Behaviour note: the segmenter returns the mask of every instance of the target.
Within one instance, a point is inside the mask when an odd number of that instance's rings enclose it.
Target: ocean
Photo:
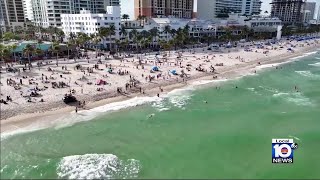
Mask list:
[[[88,111],[81,111],[77,114],[73,113],[56,120],[61,125],[50,128],[3,137],[1,141],[1,179],[42,178],[64,178],[69,179],[80,178],[94,179],[107,178],[218,178],[311,179],[320,178],[320,150],[320,53],[311,53],[295,58],[297,61],[279,65],[277,69],[268,65],[262,66],[258,73],[231,80],[212,83],[208,81],[201,81],[182,89],[177,89],[159,98],[155,97],[140,97],[95,108]],[[273,138],[293,138],[299,147],[294,153],[294,164],[271,164],[271,142]],[[299,89],[296,93],[295,86]]]

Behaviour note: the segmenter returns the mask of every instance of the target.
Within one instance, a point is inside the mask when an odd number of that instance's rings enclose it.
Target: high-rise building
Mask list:
[[[79,14],[81,10],[88,10],[92,13],[96,14],[97,13],[106,13],[106,7],[110,5],[116,6],[120,6],[120,0],[64,0],[32,0],[33,17],[33,22],[40,26],[47,27],[52,26],[56,26],[61,27],[61,14]]]
[[[106,0],[105,2],[105,6],[120,6],[120,0]]]
[[[309,23],[311,19],[312,20],[313,19],[313,15],[312,15],[311,11],[307,10],[304,10],[303,13],[303,23]]]
[[[316,6],[316,2],[305,2],[304,7],[304,11],[310,13],[309,17],[306,18],[306,17],[303,18],[308,21],[305,22],[308,22],[314,18]]]
[[[261,0],[198,0],[197,3],[197,17],[201,19],[210,19],[222,17],[227,17],[228,13],[235,12],[233,13],[238,13],[246,15],[249,15],[260,14],[261,4]]]
[[[320,24],[320,7],[319,5],[318,10],[317,20]]]
[[[303,21],[303,11],[305,0],[273,0],[271,4],[272,5],[271,12],[271,16],[280,18],[283,22],[285,24],[293,24],[302,23]]]
[[[18,26],[23,27],[24,25],[24,20],[25,22],[24,16],[23,5],[22,0],[0,0],[0,24],[2,28],[2,30],[16,30],[14,29]]]
[[[135,9],[135,17],[137,18],[140,16],[152,17],[163,16],[174,16],[180,18],[192,18],[193,10],[194,0],[143,0],[135,0],[135,5],[134,3]]]
[[[29,21],[33,21],[33,15],[32,4],[32,0],[23,0],[23,5],[24,15],[26,22],[27,20]]]

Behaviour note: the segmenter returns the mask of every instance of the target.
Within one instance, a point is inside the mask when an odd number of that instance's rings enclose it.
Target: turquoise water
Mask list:
[[[129,101],[123,104],[149,102],[136,107],[111,112],[101,113],[106,109],[119,108],[120,104],[116,106],[108,105],[97,109],[95,113],[85,112],[70,116],[76,121],[81,119],[86,121],[64,127],[56,128],[51,128],[9,137],[1,141],[1,178],[274,178],[311,178],[320,178],[320,150],[320,54],[313,54],[298,61],[287,64],[281,65],[279,69],[272,68],[261,71],[257,75],[249,76],[213,85],[193,86],[185,89],[175,90],[162,99],[151,98]],[[289,138],[294,136],[300,148],[295,151],[293,164],[271,164],[271,138]],[[297,86],[300,92],[296,92],[293,86]]]

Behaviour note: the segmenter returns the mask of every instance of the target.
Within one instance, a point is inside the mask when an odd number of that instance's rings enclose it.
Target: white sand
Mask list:
[[[73,68],[78,64],[85,68],[94,66],[97,62],[94,53],[89,54],[92,58],[89,60],[64,60],[60,60],[58,67],[55,60],[51,60],[52,62],[39,68],[34,64],[32,69],[22,72],[23,65],[13,65],[21,68],[21,74],[2,71],[1,76],[1,99],[6,100],[6,96],[10,96],[13,101],[5,105],[1,103],[1,132],[9,130],[3,126],[12,122],[16,125],[23,124],[25,126],[30,122],[42,116],[52,115],[74,110],[73,106],[69,106],[63,103],[62,99],[67,92],[71,89],[75,90],[74,94],[78,100],[86,101],[86,108],[90,108],[107,103],[139,95],[139,86],[145,91],[145,95],[155,94],[160,93],[159,87],[161,86],[166,91],[185,85],[186,80],[190,81],[200,78],[211,79],[217,75],[219,79],[228,78],[241,74],[253,72],[255,67],[259,66],[258,61],[262,64],[267,64],[284,61],[289,57],[297,56],[308,51],[316,49],[320,47],[319,41],[311,40],[308,42],[291,42],[291,44],[296,45],[294,53],[286,51],[291,45],[287,42],[283,42],[279,45],[265,46],[265,49],[257,49],[252,45],[252,52],[246,52],[242,49],[233,49],[228,53],[228,48],[219,53],[202,49],[186,50],[189,52],[183,52],[181,60],[177,60],[178,52],[171,51],[167,59],[160,59],[165,62],[161,64],[157,64],[161,71],[151,73],[150,71],[155,64],[155,55],[142,55],[144,69],[139,65],[137,70],[138,60],[137,55],[132,58],[124,58],[122,62],[114,59],[110,60],[102,60],[102,64],[98,64],[100,70],[93,69],[93,73],[88,74],[88,71],[82,72]],[[27,102],[28,97],[24,97],[20,94],[27,95],[31,93],[28,90],[37,86],[40,89],[47,85],[47,90],[38,91],[42,97],[31,97],[32,102]],[[6,80],[10,78],[18,84],[22,76],[27,76],[19,90],[15,90],[13,86],[7,85]],[[130,75],[140,82],[136,87],[128,88],[126,91],[125,84],[130,81]],[[60,81],[70,84],[70,88],[52,88],[51,83]],[[168,71],[175,69],[179,75],[182,69],[187,74],[187,78],[172,75]],[[114,74],[109,74],[106,69],[106,65],[111,64]],[[105,85],[96,85],[96,81],[100,79],[104,80],[109,84]],[[117,86],[126,92],[126,96],[116,93]],[[195,69],[200,63],[207,72],[200,72]],[[210,73],[210,66],[214,66],[218,74]],[[117,74],[118,70],[130,72],[122,76]],[[42,78],[42,74],[48,77],[48,83],[43,83]],[[144,78],[150,75],[156,78],[150,82]],[[186,70],[187,64],[191,64],[190,71]],[[29,85],[28,80],[33,79],[34,84]],[[68,70],[62,70],[62,66],[66,66]],[[216,66],[217,63],[223,63],[223,66]],[[83,76],[87,80],[78,80]],[[97,91],[97,88],[103,88],[103,91]],[[48,66],[55,71],[48,71]],[[155,77],[161,73],[160,79]],[[94,102],[108,98],[108,100]],[[62,74],[67,71],[71,74]],[[39,102],[41,98],[45,102]],[[267,54],[262,53],[269,50]],[[93,83],[90,85],[86,84],[89,82]],[[283,45],[282,49],[278,48]],[[50,110],[57,110],[53,111],[47,112]],[[277,50],[272,48],[277,47]],[[162,57],[163,54],[157,57]]]

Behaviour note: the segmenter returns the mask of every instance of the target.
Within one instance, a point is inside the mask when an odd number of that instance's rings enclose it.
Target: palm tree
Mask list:
[[[151,37],[152,41],[152,45],[154,46],[154,37],[157,42],[157,39],[158,35],[159,37],[159,30],[155,27],[151,29],[150,29],[149,33]]]
[[[210,35],[206,34],[202,37],[205,42],[207,42],[208,47],[210,45],[213,38],[213,36],[208,36]]]
[[[39,57],[41,57],[44,53],[42,49],[38,48],[35,50],[35,54]],[[40,70],[40,65],[39,68]],[[42,61],[43,61],[43,60],[42,59]]]
[[[122,16],[122,20],[123,18],[125,20],[125,24],[127,27],[127,20],[129,19],[129,15],[127,14],[123,14]]]
[[[171,26],[170,25],[166,25],[163,32],[166,33],[167,37],[166,36],[166,41],[168,41],[168,37],[169,39],[168,35],[171,34]]]
[[[292,31],[293,33],[293,29],[291,27],[287,26],[283,26],[282,30],[280,31],[282,31],[282,35],[285,36],[289,36],[293,34]]]
[[[226,41],[230,41],[232,37],[232,32],[230,28],[225,28],[225,34],[221,36],[220,37],[221,40]]]
[[[242,28],[241,35],[244,36],[247,41],[248,39],[248,37],[250,33],[250,30],[248,26],[245,26]]]
[[[144,30],[140,32],[140,33],[144,40],[147,38],[148,38],[149,34],[150,35],[148,31]]]
[[[60,37],[60,43],[62,43],[64,39],[65,35],[63,31],[61,30],[57,32],[57,36]]]
[[[105,46],[105,38],[108,36],[109,32],[108,28],[104,27],[101,27],[99,30],[98,35],[103,39],[103,43]]]
[[[171,37],[174,37],[176,35],[177,31],[176,29],[171,29],[171,33],[170,31]]]
[[[76,38],[74,37],[76,37],[74,33],[70,32],[69,34],[69,38],[72,40]]]
[[[116,31],[115,33],[115,26],[114,25],[110,25],[110,27],[108,29],[108,33],[109,37],[110,47],[109,46],[111,52],[112,46],[112,40],[111,36],[114,35],[115,35]]]
[[[0,44],[0,59],[3,60],[3,49],[6,47],[2,44]]]
[[[56,64],[58,67],[58,57],[60,50],[60,44],[58,42],[54,42],[52,45],[52,52],[55,53],[56,53]]]
[[[180,46],[182,46],[185,42],[188,37],[186,34],[186,30],[179,28],[178,29],[176,33],[176,36],[174,38],[175,46],[175,50],[178,44],[179,47]]]
[[[58,37],[60,33],[61,35],[61,32],[64,32],[62,30],[56,27],[53,27],[52,32],[54,36],[54,40],[57,41],[59,41]],[[63,34],[64,36],[64,33]]]
[[[28,34],[30,36],[32,37],[30,38],[35,38],[36,28],[34,25],[30,24],[28,24],[25,31],[27,35]]]
[[[16,63],[16,58],[15,49],[18,47],[16,46],[18,45],[14,44],[10,46],[11,52],[13,52],[14,58]]]
[[[31,57],[30,57],[35,50],[33,46],[29,44],[27,44],[23,50],[24,54],[26,54],[28,56],[29,66],[31,66]]]
[[[121,39],[123,39],[123,37],[127,36],[128,32],[126,30],[124,26],[121,26],[120,33]]]
[[[74,48],[75,43],[74,40],[72,40],[70,39],[67,44],[67,48],[68,58],[69,60],[70,54],[70,50],[73,46]]]
[[[6,60],[8,57],[9,59],[11,55],[11,51],[12,52],[10,47],[8,46],[2,46],[0,49],[1,53],[0,51],[1,59],[6,63],[7,62]]]
[[[142,16],[140,15],[138,15],[137,19],[140,23],[140,26],[142,26]]]
[[[89,36],[87,34],[80,32],[79,32],[75,41],[76,41],[76,44],[80,47],[84,47],[84,46],[87,42],[88,41],[90,40]]]
[[[147,18],[144,14],[143,16],[142,14],[141,19],[143,23],[143,27],[145,24],[145,22]]]
[[[96,55],[96,59],[98,55],[97,56],[98,50],[98,43],[99,45],[101,41],[101,37],[97,34],[96,34],[92,36],[92,41],[95,46]]]
[[[144,26],[146,18],[146,16],[144,15],[139,15],[137,18],[137,20],[141,21],[140,22],[140,26]]]
[[[128,39],[126,38],[125,40],[121,42],[121,47],[124,49],[122,50],[127,50],[127,47],[129,43]]]
[[[116,49],[115,47],[116,51],[119,51],[120,53],[120,47],[121,49],[120,44],[121,46],[121,41],[118,39],[115,40]]]
[[[165,45],[165,49],[168,50],[169,50],[169,58],[170,56],[170,51],[172,47],[175,43],[174,40],[169,40]]]

